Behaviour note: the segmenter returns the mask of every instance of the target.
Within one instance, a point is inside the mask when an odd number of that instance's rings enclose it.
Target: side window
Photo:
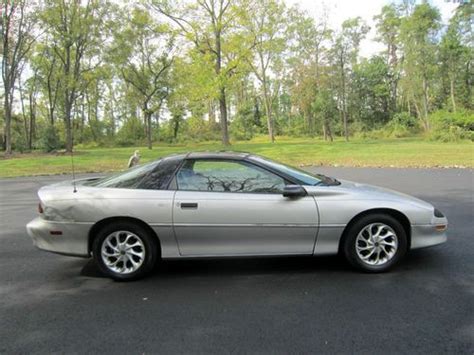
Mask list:
[[[278,176],[259,167],[244,162],[234,161],[202,160],[188,160],[181,168],[177,175],[178,190],[199,191],[228,192],[259,193],[281,193],[285,184],[285,180]]]
[[[139,189],[149,189],[160,190],[166,188],[175,171],[179,165],[181,161],[180,159],[170,158],[161,161],[161,163],[141,181],[137,187]]]

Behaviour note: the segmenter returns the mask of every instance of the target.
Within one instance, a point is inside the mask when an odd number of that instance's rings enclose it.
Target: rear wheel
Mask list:
[[[102,272],[113,279],[123,281],[139,279],[152,270],[158,258],[158,247],[155,236],[150,235],[149,231],[142,227],[141,225],[129,222],[119,222],[108,225],[101,229],[94,240],[92,247],[93,255],[95,261]]]
[[[375,214],[362,217],[354,224],[349,228],[343,247],[344,254],[347,260],[354,266],[366,272],[383,272],[388,270],[394,266],[405,254],[407,250],[407,238],[406,233],[401,223],[390,215],[380,214]]]

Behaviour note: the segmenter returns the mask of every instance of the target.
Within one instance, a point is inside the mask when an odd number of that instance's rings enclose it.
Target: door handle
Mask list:
[[[198,203],[192,202],[194,203],[180,203],[181,210],[182,209],[197,209],[198,207]]]

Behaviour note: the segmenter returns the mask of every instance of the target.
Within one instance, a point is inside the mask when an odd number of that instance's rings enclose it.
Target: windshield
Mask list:
[[[257,156],[252,156],[251,159],[269,166],[290,176],[300,181],[305,185],[316,185],[324,183],[328,179],[323,175],[314,175],[300,169],[281,164],[271,160]]]
[[[136,188],[143,179],[146,176],[159,164],[161,160],[157,160],[147,164],[137,166],[124,172],[116,174],[102,178],[85,183],[85,185],[97,187],[103,187],[126,188]]]

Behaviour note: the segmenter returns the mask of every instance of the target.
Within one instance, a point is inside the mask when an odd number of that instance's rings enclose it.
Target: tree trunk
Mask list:
[[[340,61],[341,79],[341,86],[342,96],[341,100],[342,108],[342,116],[343,122],[344,136],[346,141],[350,140],[349,139],[348,130],[347,113],[346,110],[346,86],[345,69],[344,62],[341,57]]]
[[[222,136],[222,144],[226,146],[230,145],[230,142],[228,133],[228,129],[227,108],[225,86],[221,85],[219,92],[219,100],[220,116],[220,120]],[[216,56],[215,71],[216,75],[220,77],[221,69],[222,54],[221,49],[221,34],[220,29],[216,29],[215,32]]]
[[[22,115],[24,130],[24,135],[26,139],[27,140],[28,140],[29,134],[28,121],[26,117],[26,113],[24,101],[24,94],[22,85],[21,80],[18,80],[18,83],[20,98],[21,107]]]
[[[6,89],[4,95],[5,127],[5,156],[8,156],[12,154],[11,130],[11,105],[9,97],[9,93]]]
[[[175,116],[173,119],[174,123],[173,130],[173,136],[175,142],[177,139],[178,134],[180,125],[180,116]]]
[[[36,98],[33,93],[34,92],[30,92],[29,95],[29,135],[27,139],[28,150],[32,150],[32,142],[36,135]]]
[[[64,119],[66,135],[66,140],[65,144],[67,153],[71,153],[73,148],[73,143],[72,124],[71,119],[72,107],[72,103],[69,99],[68,95],[66,92],[65,107],[65,112]]]
[[[314,121],[313,117],[310,112],[306,112],[305,116],[307,116],[308,125],[310,137],[314,137],[315,129],[314,125]]]
[[[222,144],[226,146],[230,145],[229,134],[228,136],[227,113],[227,108],[226,99],[225,88],[221,86],[219,98],[220,114],[220,120],[222,135]]]
[[[209,121],[212,127],[213,126],[214,126],[216,122],[215,108],[214,101],[215,100],[210,99],[208,103],[208,109]]]
[[[345,104],[343,102],[343,118],[344,132],[345,140],[348,141],[349,141],[348,126],[347,120],[348,121],[347,117],[347,113],[345,108]]]
[[[333,137],[329,123],[327,119],[326,120],[325,118],[323,127],[325,134],[325,139],[326,141],[326,136],[330,138],[329,139],[332,143],[333,141]]]
[[[272,112],[271,107],[271,103],[267,93],[266,84],[264,84],[264,89],[265,109],[267,118],[267,122],[268,132],[271,143],[274,143],[275,139],[274,130],[274,124]]]
[[[456,112],[455,93],[454,95],[454,81],[451,77],[450,80],[450,92],[453,109],[453,112]]]
[[[348,120],[346,107],[345,88],[344,86],[343,88],[342,107],[343,119],[343,123],[345,140],[348,141],[349,141],[348,125]]]
[[[152,114],[147,109],[144,113],[145,117],[145,121],[147,140],[147,145],[148,149],[152,150],[152,129],[151,124]]]
[[[428,113],[428,85],[426,80],[424,77],[423,82],[423,119],[425,126],[425,130],[429,130]]]

